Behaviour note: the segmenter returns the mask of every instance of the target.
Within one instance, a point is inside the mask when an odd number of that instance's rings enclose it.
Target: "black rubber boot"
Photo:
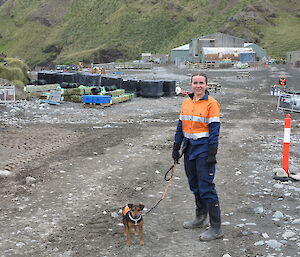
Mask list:
[[[202,241],[208,241],[217,239],[223,237],[223,233],[221,227],[221,214],[219,204],[218,202],[210,202],[212,203],[208,203],[209,216],[210,222],[210,226],[208,230],[201,234],[199,239]]]
[[[184,228],[189,229],[199,228],[207,224],[206,220],[208,212],[208,207],[206,201],[203,199],[202,199],[195,195],[196,211],[196,215],[195,219],[189,221],[185,221],[183,224],[183,226]]]

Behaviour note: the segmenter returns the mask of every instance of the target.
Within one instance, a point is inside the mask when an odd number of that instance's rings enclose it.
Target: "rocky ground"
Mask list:
[[[284,113],[276,110],[277,98],[270,95],[270,86],[276,83],[280,74],[285,74],[290,87],[299,88],[299,70],[282,66],[271,66],[267,69],[250,69],[251,78],[237,79],[235,69],[206,71],[210,79],[217,80],[222,84],[221,92],[211,94],[221,103],[221,132],[216,183],[221,203],[224,238],[211,242],[200,242],[197,237],[204,229],[186,230],[181,226],[184,220],[194,215],[194,205],[193,196],[189,190],[182,163],[177,166],[166,197],[152,212],[144,216],[145,246],[139,246],[137,237],[133,237],[133,247],[125,246],[120,208],[128,203],[143,203],[148,210],[161,198],[165,186],[164,175],[172,163],[171,148],[180,107],[183,97],[173,97],[156,99],[136,98],[131,101],[105,108],[87,108],[80,104],[67,103],[56,106],[52,106],[38,102],[19,102],[12,105],[0,106],[0,252],[0,256],[137,256],[178,256],[182,257],[201,256],[213,257],[224,256],[300,256],[300,186],[299,182],[279,182],[272,179],[273,169],[281,166]],[[185,89],[189,89],[189,76],[196,71],[157,66],[153,71],[133,73],[125,72],[129,77],[174,79]],[[300,115],[292,112],[291,155],[290,164],[299,170],[300,128]]]

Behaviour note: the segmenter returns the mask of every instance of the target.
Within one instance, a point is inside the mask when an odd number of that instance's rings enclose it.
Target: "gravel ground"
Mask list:
[[[25,101],[0,107],[0,228],[0,256],[107,256],[173,256],[187,257],[196,256],[216,257],[221,256],[300,256],[300,186],[299,182],[279,182],[272,179],[273,169],[281,166],[283,134],[283,120],[286,114],[276,110],[277,98],[270,95],[270,86],[276,83],[280,74],[285,74],[290,88],[299,89],[300,70],[281,66],[269,66],[269,69],[248,69],[252,77],[240,79],[236,78],[237,70],[205,70],[209,78],[221,82],[222,88],[220,92],[211,94],[221,103],[221,133],[218,157],[216,185],[220,196],[224,238],[210,242],[200,242],[198,238],[203,229],[186,230],[181,226],[184,220],[194,215],[194,199],[189,190],[182,163],[177,166],[166,197],[154,210],[144,217],[144,228],[145,246],[139,246],[137,237],[132,237],[133,247],[126,247],[119,209],[127,203],[143,203],[148,210],[160,199],[165,188],[164,175],[172,163],[171,148],[183,96],[155,99],[141,98],[102,109],[98,108],[86,108],[82,104],[66,103],[57,106]],[[125,72],[125,76],[146,79],[175,79],[183,89],[189,89],[188,81],[193,70],[177,69],[173,67],[155,67],[153,71]],[[290,163],[295,170],[299,170],[300,136],[300,115],[292,112],[291,152]]]

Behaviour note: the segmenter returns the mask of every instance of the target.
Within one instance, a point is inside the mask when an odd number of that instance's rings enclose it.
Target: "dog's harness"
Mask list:
[[[134,222],[135,225],[138,225],[138,222],[141,221],[142,217],[141,213],[140,216],[137,218],[136,219],[131,216],[131,212],[129,210],[128,215],[129,219]]]
[[[124,216],[131,221],[136,225],[138,225],[138,221],[139,223],[142,219],[142,214],[139,214],[141,215],[137,218],[133,218],[131,214],[130,208],[126,205],[123,209],[123,211],[122,211]]]

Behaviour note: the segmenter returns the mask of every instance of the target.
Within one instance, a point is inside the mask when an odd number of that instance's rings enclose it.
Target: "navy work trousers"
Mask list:
[[[185,171],[187,176],[190,189],[194,194],[199,196],[200,198],[204,199],[209,202],[218,202],[218,197],[214,182],[215,172],[215,164],[206,164],[207,157],[199,157],[193,160],[189,160],[189,154],[184,154],[184,161]]]

